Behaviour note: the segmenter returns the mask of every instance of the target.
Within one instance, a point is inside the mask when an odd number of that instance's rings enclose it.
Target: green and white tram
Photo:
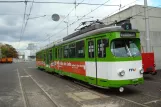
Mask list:
[[[140,45],[139,30],[131,29],[131,25],[127,23],[123,24],[123,26],[118,26],[108,27],[100,23],[93,23],[89,25],[82,28],[78,31],[64,38],[63,37],[63,41],[54,44],[54,45],[47,48],[39,51],[36,55],[37,61],[36,63],[38,68],[44,69],[49,72],[55,72],[59,74],[71,77],[88,83],[99,87],[108,88],[118,88],[121,92],[125,89],[123,87],[127,85],[135,85],[142,84],[144,80],[143,79],[143,75],[142,60],[140,50],[141,50]]]

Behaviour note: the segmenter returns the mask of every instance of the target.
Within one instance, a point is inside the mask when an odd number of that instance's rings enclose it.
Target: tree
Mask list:
[[[6,44],[2,44],[0,47],[1,49],[2,57],[7,57],[18,58],[18,53],[15,48],[12,47],[12,45]]]

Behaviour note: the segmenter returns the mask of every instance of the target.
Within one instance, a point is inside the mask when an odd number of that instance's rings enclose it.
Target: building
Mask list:
[[[18,58],[20,62],[25,60],[25,53],[20,51],[18,53]]]
[[[117,24],[119,25],[121,23],[126,21],[131,22],[132,26],[132,28],[137,29],[141,32],[140,33],[141,43],[144,51],[146,51],[146,43],[145,26],[144,8],[144,6],[140,5],[134,5],[124,10],[114,14],[110,16],[105,18],[102,20],[105,24],[110,25],[114,25],[114,21],[115,23],[117,19]],[[147,12],[149,16],[149,25],[150,37],[151,51],[154,51],[155,57],[156,67],[157,69],[161,69],[161,58],[160,54],[161,50],[161,8],[153,7],[148,7],[148,12]]]
[[[31,51],[30,52],[27,59],[31,61],[35,61],[36,59],[36,45],[33,43],[29,43],[27,49],[27,50]]]

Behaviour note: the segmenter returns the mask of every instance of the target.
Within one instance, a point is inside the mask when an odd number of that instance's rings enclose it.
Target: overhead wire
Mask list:
[[[111,16],[116,13],[119,12],[124,8],[128,6],[129,6],[137,1],[141,1],[139,0],[135,0],[131,2],[120,7],[118,7],[120,8],[107,15],[108,16],[102,19],[103,20],[107,18],[107,17]],[[109,21],[107,22],[104,21],[104,23],[108,23]],[[110,21],[110,22],[114,22],[115,21]],[[119,18],[121,18],[120,15]]]
[[[70,12],[66,15],[64,19],[55,26],[54,29],[56,29],[68,16],[69,18],[69,16],[74,10],[78,5],[79,7],[79,4],[84,2],[84,0],[81,1],[81,2],[74,6],[74,8],[72,8]],[[53,36],[48,36],[47,39],[43,38],[46,40],[47,40],[51,37]],[[39,42],[40,42],[40,41],[39,40]]]
[[[60,2],[56,1],[58,2],[54,1],[50,2],[52,1],[35,1],[32,3],[45,4],[77,4],[74,2],[64,2],[58,1]],[[0,3],[20,3],[25,2],[25,1],[0,1]],[[89,5],[99,5],[101,4],[94,3],[92,4],[88,2],[89,3],[80,3],[82,2],[78,3],[78,4]],[[120,6],[118,5],[103,5],[106,6]],[[26,1],[28,2],[33,2],[31,1]]]
[[[33,1],[31,5],[30,9],[26,22],[24,26],[24,28],[21,35],[20,34],[20,39],[19,44],[20,46],[20,43],[24,34],[24,33],[26,29],[26,28],[30,15],[33,8],[33,4],[34,0]]]
[[[90,11],[90,12],[83,16],[79,19],[76,21],[76,22],[82,19],[88,15],[96,10],[101,7],[105,4],[111,0],[107,0],[107,1],[100,5],[94,9]],[[75,23],[74,21],[73,23]]]
[[[68,27],[72,26],[74,24],[79,21],[83,18],[85,17],[99,8],[103,5],[110,1],[111,0],[109,0],[107,1],[94,9],[95,10],[90,11],[90,12],[83,16],[79,19],[70,24]],[[59,33],[60,33],[66,29],[68,28],[66,27],[64,28],[58,32],[51,36],[44,40],[44,41],[48,40],[48,38],[50,38],[58,34]],[[137,0],[134,1],[120,8],[119,9],[123,8],[137,1]],[[118,10],[117,9],[117,11],[118,11]]]
[[[97,7],[86,14],[84,15],[80,18],[72,23],[68,26],[69,28],[71,26],[85,17],[99,8],[111,0],[107,0],[107,1],[103,3]],[[64,28],[60,31],[54,34],[55,35],[48,36],[51,37],[52,37],[58,34],[59,33],[60,33],[66,29],[67,27]],[[44,40],[45,42],[48,38]]]
[[[40,2],[33,2],[36,3],[51,3],[64,4],[75,4],[75,1],[74,3],[70,2],[42,2],[38,1]],[[92,3],[94,4],[88,3],[83,3],[79,2],[81,3],[78,2],[78,4],[89,5],[100,5],[102,4]],[[105,4],[102,6],[120,6],[118,5],[105,5]]]
[[[23,30],[26,17],[26,14],[27,2],[25,2],[25,7],[23,16],[23,20],[21,28],[20,35],[18,43],[18,46],[16,47],[19,47],[21,39],[21,37]],[[28,0],[24,0],[26,1]]]
[[[23,1],[0,1],[0,3],[22,3],[26,1],[27,0]]]
[[[80,20],[84,17],[91,13],[92,12],[94,11],[92,11],[88,13],[79,19],[75,21],[68,26],[69,27],[74,24]],[[50,37],[54,36],[58,34],[59,33],[60,33],[66,29],[68,28],[66,27],[64,28],[58,32],[51,36]],[[121,7],[122,8],[123,8],[139,0],[136,0],[132,2]],[[158,5],[157,7],[153,7],[147,10],[147,11],[150,10],[151,10],[158,7],[158,6],[161,6],[161,5]],[[139,12],[138,14],[132,16],[134,17],[140,14],[140,13],[144,13],[143,12]],[[45,41],[47,40],[46,38]],[[120,8],[119,7],[119,9],[120,9]],[[94,8],[94,10],[95,10],[95,9]],[[118,11],[118,10],[117,9],[117,11]],[[58,36],[56,36],[56,37],[57,37]]]
[[[99,4],[98,4],[82,3],[84,2],[77,3],[77,6],[76,3],[71,3],[73,2],[69,3],[71,2],[48,2],[34,1],[35,0],[31,1],[27,0],[29,1],[24,0],[26,1],[0,1],[0,3],[21,3],[25,2],[27,5],[28,2],[32,2],[32,5],[30,10],[32,10],[33,3],[52,3],[65,4],[75,4],[75,8],[74,9],[76,9],[76,8],[79,4],[90,5],[99,5],[101,4]],[[25,30],[29,19],[30,14],[29,12],[28,17],[26,21],[25,25],[26,26],[22,25],[22,29],[21,32],[22,32],[20,37],[19,44],[21,40],[23,35],[24,35]],[[101,5],[102,6],[120,6],[118,5],[108,5],[102,4]],[[14,14],[9,14],[12,15]],[[67,16],[69,16],[68,14]],[[83,0],[83,1],[84,1],[85,0]],[[18,15],[18,14],[17,13],[17,15]],[[66,19],[66,18],[65,17],[65,19]],[[24,26],[24,27],[23,28],[23,26]]]
[[[70,24],[69,27],[79,21],[83,18],[90,14],[91,12],[95,11],[95,9],[93,10],[87,14],[83,16],[79,19]],[[50,37],[54,36],[59,33],[66,29],[68,27],[66,27],[64,28],[60,31],[51,36]],[[132,16],[132,17],[136,17],[134,16],[141,14],[139,13],[143,13],[144,12],[140,12],[137,14]],[[120,9],[126,7],[126,5],[122,6],[118,9]],[[151,8],[147,10],[155,9],[154,8],[154,7]],[[130,3],[131,4],[139,0],[135,0],[134,2]],[[100,7],[99,5],[98,8]],[[47,40],[46,38],[45,40]],[[108,0],[108,1],[109,1],[110,0]],[[128,3],[128,5],[129,5],[129,4]],[[155,8],[156,8],[156,7],[155,6]],[[96,9],[97,11],[97,8]],[[68,15],[67,14],[67,16],[68,16]]]
[[[149,8],[148,10],[147,8],[147,11],[160,7],[161,5],[157,5],[159,6]],[[132,16],[133,17],[134,17],[142,13],[144,13],[144,11],[142,12],[140,12]]]
[[[133,18],[137,16],[142,16],[140,14],[145,12],[146,11],[142,11],[138,13],[130,16],[131,17],[128,17],[129,18]],[[159,5],[155,7],[152,7],[146,10],[147,11],[149,11],[156,8],[160,7],[161,5]],[[151,16],[148,17],[159,18],[161,18],[161,17]],[[126,21],[127,17],[126,17],[125,17],[124,21],[125,19]]]
[[[116,10],[109,14],[107,15],[110,16],[119,11],[122,11],[120,10],[136,2],[137,1],[141,1],[139,0],[135,0],[123,6],[119,7],[120,8]]]

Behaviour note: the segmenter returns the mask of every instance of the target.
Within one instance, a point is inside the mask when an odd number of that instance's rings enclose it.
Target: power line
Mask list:
[[[161,18],[160,16],[150,16],[148,17],[155,18]],[[136,15],[139,16],[144,17],[144,15]]]
[[[137,16],[144,16],[139,14],[141,14],[145,12],[146,11],[141,11],[143,12],[140,12],[136,14],[129,17],[125,17],[127,18],[123,20],[126,20],[128,18],[133,18]],[[147,11],[160,7],[161,5],[159,5],[155,7],[152,7],[146,10]],[[155,16],[150,16],[148,17],[157,18],[161,18],[161,17]]]
[[[69,16],[78,5],[79,7],[79,4],[78,4],[73,8],[71,10],[60,23],[59,23],[53,28],[56,29],[68,16],[69,18]],[[83,0],[79,3],[83,3],[84,0]],[[51,37],[53,36],[49,36],[46,40]]]
[[[147,11],[160,7],[161,5],[157,5],[159,6],[149,8],[148,10],[147,8]],[[139,12],[138,14],[131,16],[133,17],[137,16],[142,13],[144,13],[144,10],[143,12]]]
[[[71,26],[85,17],[99,8],[111,0],[108,0],[102,4],[94,9],[90,11],[90,12],[83,16],[79,19],[75,21],[68,26],[69,28]],[[64,28],[60,31],[51,36],[50,37],[54,36],[59,33],[65,30],[67,27]],[[46,42],[47,39],[49,38],[45,39]]]
[[[107,1],[94,9],[85,15],[83,16],[79,19],[70,24],[68,27],[72,26],[72,25],[81,20],[85,17],[99,8],[105,4],[111,0],[109,0]],[[64,28],[58,32],[51,36],[50,37],[57,35],[59,33],[60,33],[66,29],[68,28],[66,27]],[[133,1],[133,2],[123,6],[124,7],[118,8],[120,9],[125,7],[137,1],[138,0]],[[44,40],[45,42],[48,38]],[[117,11],[118,11],[118,10],[117,9]]]
[[[124,5],[124,6],[119,7],[120,8],[107,15],[108,16],[102,19],[103,20],[110,16],[114,15],[115,13],[117,13],[117,12],[119,13],[121,9],[122,9],[136,2],[136,1],[140,1],[140,0],[135,0],[129,3]],[[115,21],[110,21],[111,23],[114,23]],[[108,23],[108,22],[104,21],[104,23]],[[121,18],[120,15],[119,18]],[[119,12],[118,11],[119,11]]]
[[[33,2],[36,3],[50,3],[63,4],[75,4],[77,3],[68,2]],[[90,5],[102,5],[100,4],[96,4],[98,3],[93,4],[89,3],[78,3],[77,4]],[[105,5],[105,4],[102,6],[120,6],[118,5]]]
[[[23,32],[24,25],[26,17],[25,18],[26,14],[27,2],[25,2],[25,8],[24,12],[23,16],[24,14],[23,18],[22,27],[21,26],[20,37],[19,42],[17,47],[19,47],[21,39],[21,36]],[[27,0],[25,0],[25,1],[26,1]]]
[[[15,14],[11,13],[12,14],[8,13],[0,13],[0,15],[23,15],[23,13],[13,13]],[[120,10],[121,9],[137,1],[141,1],[140,0],[136,0],[132,2],[123,6],[121,6]],[[11,2],[17,2],[15,1],[0,1],[0,3],[3,2],[8,2],[6,3]],[[109,14],[108,16],[116,12],[117,10],[118,12],[118,8],[116,11]],[[22,3],[26,1],[16,1],[18,2],[22,2]],[[76,3],[78,4],[82,4],[81,1],[80,3]],[[45,16],[51,16],[52,14],[48,15]],[[78,17],[76,16],[69,16],[72,17]],[[27,1],[25,2],[29,2],[31,1]],[[116,6],[120,6],[121,5],[118,5]],[[27,13],[26,15],[28,15]],[[92,15],[91,17],[93,17]],[[33,15],[33,14],[32,13],[32,15]],[[35,15],[36,15],[36,14],[35,13]],[[80,16],[79,15],[79,17],[80,17]]]
[[[22,3],[26,1],[24,1],[0,1],[0,3]]]
[[[116,10],[108,15],[109,16],[113,15],[113,14],[122,9],[136,2],[137,1],[141,1],[139,0],[136,0],[132,1],[132,2],[120,7],[120,8]]]
[[[81,18],[76,21],[74,21],[71,25],[70,23],[69,28],[71,26],[80,20],[84,17],[91,13],[92,12],[94,11],[92,11],[90,12],[89,13],[85,15]],[[64,28],[58,32],[51,36],[51,37],[57,35],[59,33],[60,33],[66,29],[68,28],[66,27]],[[147,11],[150,10],[151,10],[158,7],[161,6],[161,5],[158,5],[157,7],[153,7],[147,10]],[[144,13],[142,12],[140,12],[137,14],[130,17],[134,17],[140,14],[140,13]],[[136,1],[138,1],[136,0],[133,2],[131,2],[134,3]],[[128,6],[126,5],[122,7]],[[128,3],[128,5],[129,5],[129,4]],[[95,10],[95,9],[94,8],[94,10]],[[45,39],[45,41],[46,41],[46,40]],[[131,3],[130,3],[130,4],[131,4]]]
[[[34,0],[33,1],[31,5],[29,13],[24,27],[22,34],[21,33],[20,38],[19,45],[20,43],[25,31],[29,18],[33,7],[33,4]]]
[[[71,5],[76,4],[74,5],[78,4],[89,5],[102,5],[100,4],[96,3],[90,4],[92,3],[83,3],[79,2],[81,3],[71,2],[55,2],[45,1],[47,2],[39,1],[33,1],[35,2],[31,1],[26,1],[28,2],[30,2],[40,4],[70,4]],[[21,3],[26,2],[24,1],[0,1],[0,3]],[[102,6],[120,6],[118,5],[105,5],[105,4]]]
[[[23,13],[19,13],[21,14],[15,13],[14,14],[12,13],[13,14],[7,13],[0,13],[0,15],[7,15],[20,16],[25,14]]]

